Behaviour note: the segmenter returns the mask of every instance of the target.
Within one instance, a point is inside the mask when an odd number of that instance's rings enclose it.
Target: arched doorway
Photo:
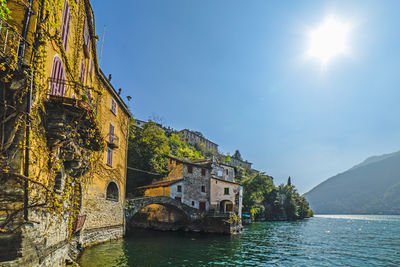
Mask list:
[[[222,201],[221,201],[219,205],[220,211],[222,213],[226,213],[233,212],[233,202],[229,200],[224,200]]]
[[[57,56],[55,56],[53,61],[53,65],[52,70],[50,81],[50,86],[51,94],[54,95],[60,96],[64,96],[65,84],[65,75],[62,60]]]

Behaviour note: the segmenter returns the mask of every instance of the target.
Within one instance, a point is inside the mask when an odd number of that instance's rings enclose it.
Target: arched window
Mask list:
[[[64,95],[65,79],[63,64],[61,60],[57,55],[54,59],[53,64],[51,77],[50,84],[51,94],[54,95],[62,96]]]
[[[119,191],[117,186],[116,183],[112,182],[110,182],[107,187],[106,198],[107,200],[118,201],[119,197]]]

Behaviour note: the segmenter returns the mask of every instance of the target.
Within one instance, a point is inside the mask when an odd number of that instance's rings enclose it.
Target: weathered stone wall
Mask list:
[[[219,205],[221,201],[227,200],[232,202],[233,204],[234,210],[236,211],[238,210],[238,206],[236,203],[236,198],[239,202],[239,190],[240,186],[237,184],[232,183],[217,179],[213,178],[211,178],[211,186],[210,201],[211,205],[214,210],[219,211]],[[224,191],[225,188],[229,188],[229,194],[225,194]]]
[[[175,180],[183,178],[183,164],[176,161],[176,160],[169,158],[168,163],[168,168],[169,172],[168,176],[163,179],[164,180]]]
[[[210,182],[209,177],[205,176],[199,176],[197,177],[190,177],[184,178],[182,189],[183,191],[183,195],[182,202],[187,205],[195,208],[199,209],[199,203],[203,201],[206,205],[206,210],[208,210],[210,204],[209,200],[210,192]],[[201,192],[201,187],[205,185],[205,192]]]
[[[235,182],[235,173],[234,168],[226,165],[218,164],[212,164],[212,175],[224,180],[230,181],[231,182]]]

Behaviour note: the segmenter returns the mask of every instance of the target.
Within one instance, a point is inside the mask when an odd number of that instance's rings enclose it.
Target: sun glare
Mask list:
[[[324,66],[328,65],[331,60],[339,55],[348,54],[349,50],[348,41],[348,36],[351,30],[351,24],[344,22],[333,16],[327,16],[324,20],[318,27],[310,31],[309,34],[310,42],[309,49],[307,52],[307,56],[310,58],[314,58],[320,60],[321,64]]]

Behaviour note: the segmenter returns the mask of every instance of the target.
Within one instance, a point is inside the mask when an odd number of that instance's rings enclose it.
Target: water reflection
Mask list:
[[[137,231],[122,241],[116,241],[97,246],[86,250],[80,260],[82,267],[96,266],[272,266],[330,266],[334,265],[357,266],[369,266],[373,265],[392,266],[400,266],[400,242],[398,238],[400,234],[400,217],[383,220],[371,217],[371,220],[347,217],[343,218],[331,218],[319,217],[308,220],[293,222],[273,222],[257,223],[247,226],[241,235],[232,237],[228,236],[170,232],[146,231]]]

